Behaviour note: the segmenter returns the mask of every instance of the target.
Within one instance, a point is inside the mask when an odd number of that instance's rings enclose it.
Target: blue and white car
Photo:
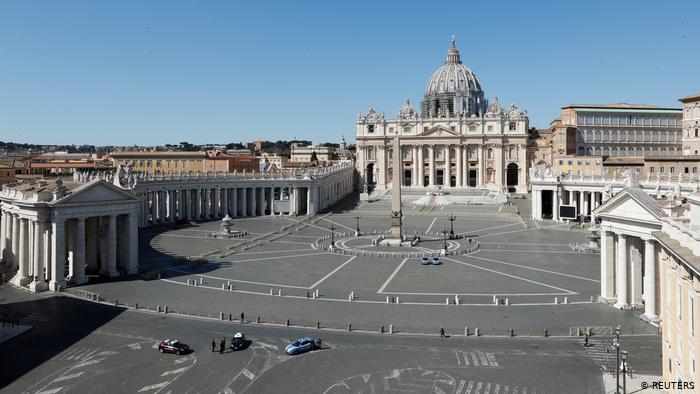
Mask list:
[[[442,263],[442,261],[437,257],[433,257],[432,260],[432,265],[441,265]]]
[[[420,261],[420,264],[423,265],[428,265],[430,264],[430,260],[426,257],[422,257]]]
[[[287,345],[285,348],[286,353],[290,355],[295,355],[307,352],[315,349],[316,344],[312,338],[308,337],[302,337]]]

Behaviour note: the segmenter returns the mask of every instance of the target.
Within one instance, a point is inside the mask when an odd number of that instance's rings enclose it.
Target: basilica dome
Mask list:
[[[486,103],[481,86],[474,72],[462,63],[454,39],[448,51],[445,63],[432,76],[425,90],[424,97],[421,107],[423,117],[446,117],[479,115],[483,113],[486,107]]]

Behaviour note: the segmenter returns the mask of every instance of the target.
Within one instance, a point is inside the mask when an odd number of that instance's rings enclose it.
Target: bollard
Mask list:
[[[384,332],[384,325],[380,325],[380,327],[379,332],[383,334]]]
[[[348,301],[353,301],[353,297],[352,292],[348,297]]]
[[[460,304],[460,300],[458,295],[455,295],[454,301],[455,299],[455,305],[459,305]]]
[[[230,287],[231,286],[231,282],[229,281],[227,281],[227,286]]]
[[[351,291],[350,296],[351,300],[354,300],[355,296],[354,295],[354,291]]]
[[[168,307],[169,306],[165,305],[163,311],[163,312],[167,314],[169,310],[168,311]]]
[[[320,329],[320,322],[318,321],[316,321],[316,329]]]
[[[306,298],[310,298],[310,294],[308,291],[306,294]]]
[[[514,336],[514,332],[512,328],[510,328],[508,332],[508,334],[511,338],[512,337]]]
[[[114,305],[117,306],[118,306],[118,298],[115,298]]]
[[[200,285],[203,284],[203,277],[200,277],[199,279],[199,283]]]
[[[564,297],[564,302],[562,303],[567,304],[568,304],[568,297]]]
[[[594,296],[591,296],[590,298],[590,302],[593,303],[594,301]]]
[[[278,296],[280,296],[281,298],[282,294],[282,290],[280,289],[278,289]]]
[[[446,301],[445,304],[448,305],[450,304],[450,300],[449,297],[446,297]]]
[[[554,300],[554,304],[558,304],[558,297],[555,297]]]
[[[269,295],[272,296],[273,294],[273,289],[270,289]]]
[[[392,334],[394,333],[393,326],[393,324],[390,324],[389,327],[389,333]]]
[[[509,300],[509,298],[506,298],[505,301],[505,305],[510,305]]]
[[[136,303],[135,302],[134,309],[138,310],[138,305],[140,304]]]
[[[220,312],[219,320],[224,320],[224,312]]]
[[[390,298],[388,295],[386,298],[386,303],[390,303]]]
[[[228,320],[231,321],[232,321],[232,315],[230,312],[228,315]]]
[[[493,303],[497,303],[497,299],[495,293],[493,296]]]
[[[259,324],[260,324],[261,320],[260,316],[257,316],[256,319],[256,323]]]
[[[157,305],[156,308],[156,312],[160,312],[160,305]]]
[[[312,293],[312,299],[316,299],[316,293]]]
[[[191,285],[191,282],[189,278],[187,280],[187,284],[188,286]]]
[[[316,289],[315,294],[316,297],[319,297],[319,289]]]
[[[465,338],[467,336],[469,336],[469,327],[467,326],[465,326],[464,333]]]
[[[348,322],[347,331],[352,331],[352,325],[353,324],[349,323]]]
[[[224,290],[226,289],[226,284],[222,283],[221,287],[223,291]]]
[[[290,323],[289,319],[286,319],[285,322],[285,326],[289,327],[288,326],[290,325]]]
[[[475,328],[474,334],[477,338],[479,335],[479,328]]]
[[[545,328],[543,333],[544,337],[548,337],[548,330],[549,329]]]
[[[234,290],[233,285],[229,285],[228,288],[229,291],[233,291]]]
[[[577,328],[577,336],[581,336],[582,334],[581,328]]]

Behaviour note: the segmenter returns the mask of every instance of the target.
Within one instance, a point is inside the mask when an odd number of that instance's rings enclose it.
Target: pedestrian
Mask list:
[[[222,338],[219,345],[219,354],[223,354],[224,353],[225,343],[225,338]]]
[[[240,317],[241,323],[244,323],[244,314],[245,313],[241,312]]]
[[[445,334],[444,327],[441,327],[440,330],[440,336],[441,338],[445,338],[446,337]]]
[[[584,347],[588,347],[589,337],[588,333],[585,334],[584,343]]]
[[[212,352],[215,352],[216,343],[214,339],[212,339],[212,344],[211,342],[212,348]]]

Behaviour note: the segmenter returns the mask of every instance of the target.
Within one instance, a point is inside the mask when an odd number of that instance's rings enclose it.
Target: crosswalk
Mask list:
[[[66,350],[53,358],[55,360],[63,360],[76,361],[85,360],[95,355],[99,352],[100,348],[98,347],[74,347]]]
[[[589,357],[590,356],[599,368],[604,372],[614,372],[616,361],[616,356],[615,349],[612,345],[610,340],[600,339],[589,339],[589,346],[584,348]]]
[[[524,386],[500,384],[488,382],[466,380],[462,379],[457,384],[455,394],[541,394],[545,391],[529,388]]]
[[[458,365],[466,367],[474,366],[479,367],[499,367],[499,365],[494,354],[492,353],[480,351],[467,352],[463,351],[455,351],[456,356]]]
[[[29,313],[19,318],[19,324],[31,326],[35,326],[50,320],[56,316],[54,314],[46,313]]]

